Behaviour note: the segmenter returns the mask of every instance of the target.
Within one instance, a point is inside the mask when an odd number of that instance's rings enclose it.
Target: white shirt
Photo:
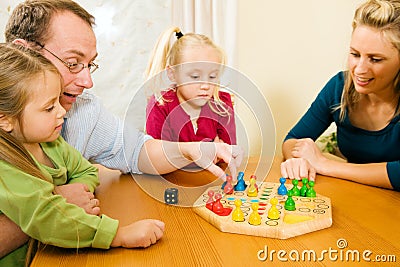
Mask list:
[[[112,169],[116,169],[120,170],[124,173],[132,172],[133,173],[140,173],[138,166],[138,161],[139,153],[145,141],[152,138],[140,131],[132,125],[124,125],[123,121],[106,110],[99,98],[89,91],[85,90],[82,95],[78,96],[76,102],[66,114],[64,123],[61,134],[67,142],[78,150],[87,159],[92,162],[97,163]]]

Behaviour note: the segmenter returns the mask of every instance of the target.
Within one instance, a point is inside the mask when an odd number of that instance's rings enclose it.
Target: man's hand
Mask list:
[[[209,171],[224,181],[226,180],[226,175],[224,171],[214,163],[219,161],[221,159],[227,163],[231,175],[234,180],[237,176],[237,169],[240,165],[242,161],[243,157],[243,150],[239,146],[235,145],[229,145],[224,143],[216,142],[200,142],[197,149],[193,149],[187,150],[188,154],[186,154],[191,160],[199,166]]]
[[[94,198],[94,193],[90,192],[86,184],[78,183],[68,184],[56,187],[55,190],[56,194],[58,194],[64,197],[68,203],[76,205],[84,209],[86,213],[94,215],[100,215],[99,200]]]
[[[150,174],[165,174],[182,168],[194,162],[196,164],[200,167],[209,171],[214,175],[225,181],[226,177],[224,170],[223,170],[214,163],[217,162],[221,159],[228,163],[228,167],[230,170],[231,176],[235,179],[237,175],[237,169],[241,164],[243,157],[243,151],[238,145],[230,145],[220,142],[219,143],[219,138],[211,142],[173,142],[153,139],[146,141],[140,153],[138,163],[140,171]]]

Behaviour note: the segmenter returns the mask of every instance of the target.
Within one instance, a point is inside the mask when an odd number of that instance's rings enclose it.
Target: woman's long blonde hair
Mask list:
[[[369,0],[358,7],[354,16],[352,25],[353,31],[359,26],[365,26],[372,27],[379,30],[385,38],[387,38],[399,52],[400,56],[400,0]],[[345,72],[345,83],[340,106],[334,110],[340,109],[340,120],[343,121],[346,115],[346,109],[350,111],[359,100],[360,99],[360,95],[355,89],[352,78],[349,72]],[[399,73],[395,80],[395,89],[397,94],[400,94]],[[400,109],[397,108],[394,117],[400,114]]]
[[[188,47],[198,47],[207,46],[215,49],[219,53],[221,60],[221,69],[226,63],[226,56],[223,50],[214,43],[211,39],[206,36],[201,34],[191,33],[182,34],[179,27],[171,27],[161,34],[151,54],[150,59],[145,74],[146,81],[152,78],[157,79],[157,76],[169,66],[175,66],[182,63],[181,57],[184,50]],[[209,107],[216,113],[222,116],[229,116],[230,114],[229,109],[219,96],[219,86],[216,86],[213,95],[213,104],[212,106],[209,100]],[[152,90],[158,102],[162,104],[164,101],[161,94],[164,89],[159,86],[163,82],[156,82],[152,84]],[[176,38],[172,45],[171,44],[171,39]]]

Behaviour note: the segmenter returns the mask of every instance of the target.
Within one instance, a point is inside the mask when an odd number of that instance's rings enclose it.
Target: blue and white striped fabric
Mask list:
[[[97,163],[112,169],[116,169],[120,170],[124,173],[132,172],[133,173],[141,173],[138,168],[138,161],[139,153],[145,141],[152,138],[140,131],[132,125],[124,125],[123,121],[109,112],[102,104],[99,98],[86,89],[78,98],[76,102],[65,116],[65,122],[61,134],[67,142],[81,152],[84,157],[93,163]]]

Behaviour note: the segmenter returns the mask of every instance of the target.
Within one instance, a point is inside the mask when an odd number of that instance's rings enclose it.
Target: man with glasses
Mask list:
[[[236,178],[236,168],[241,162],[242,152],[239,147],[218,143],[203,142],[185,143],[167,142],[153,139],[141,132],[131,125],[123,125],[122,121],[111,114],[102,106],[98,98],[86,89],[90,89],[93,85],[91,74],[99,67],[94,61],[97,57],[96,38],[92,28],[95,18],[75,2],[68,0],[27,0],[16,7],[11,16],[6,27],[6,41],[26,46],[42,52],[58,69],[63,77],[64,87],[63,93],[60,97],[60,102],[67,112],[63,126],[62,135],[67,141],[81,152],[85,158],[113,169],[117,169],[123,172],[158,174],[168,173],[194,162],[203,168],[224,179],[226,173],[213,163],[220,158],[227,162],[232,175]],[[4,215],[0,215],[0,258],[24,243],[27,238],[17,226],[10,221]],[[56,192],[64,196],[68,202],[75,204],[85,209],[90,214],[99,214],[99,209],[92,206],[88,200],[93,197],[82,184],[72,184],[57,187]]]
[[[88,68],[91,74],[95,72],[98,68],[99,66],[95,63],[93,62],[89,63],[86,67],[84,63],[75,63],[67,62],[60,58],[56,55],[44,47],[45,46],[37,42],[36,43],[37,45],[48,52],[56,58],[61,62],[68,68],[71,73],[75,73],[76,74],[83,70],[84,68]]]

